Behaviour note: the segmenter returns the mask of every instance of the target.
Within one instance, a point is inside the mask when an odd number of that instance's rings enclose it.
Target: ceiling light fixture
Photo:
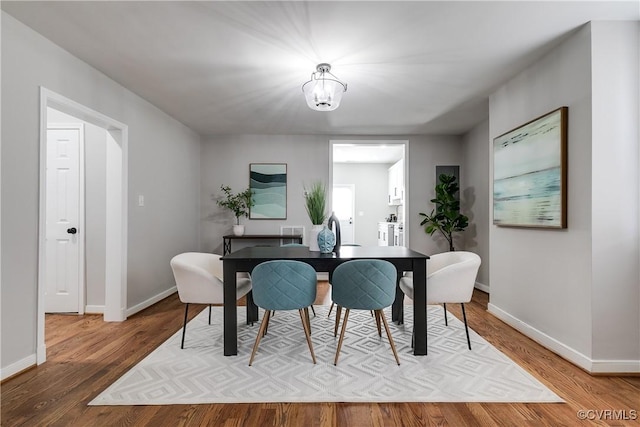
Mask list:
[[[327,63],[317,64],[316,71],[311,74],[311,79],[302,85],[302,89],[309,107],[314,110],[321,111],[331,111],[337,109],[340,104],[343,93],[347,91],[347,84],[339,81],[337,77],[330,73],[331,65]]]

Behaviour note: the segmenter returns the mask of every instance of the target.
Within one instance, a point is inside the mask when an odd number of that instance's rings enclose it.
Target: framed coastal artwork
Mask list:
[[[568,107],[561,107],[493,139],[494,166],[493,187],[493,223],[499,226],[544,228],[567,228],[567,133]]]
[[[250,210],[250,219],[287,219],[287,164],[279,163],[252,163],[250,166],[250,188],[252,191],[254,206]]]

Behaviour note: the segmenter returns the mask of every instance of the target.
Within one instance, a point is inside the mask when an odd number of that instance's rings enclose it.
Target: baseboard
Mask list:
[[[490,294],[490,287],[487,285],[483,284],[479,282],[475,282],[475,283],[474,287],[488,294]]]
[[[105,305],[86,305],[85,310],[85,314],[104,314],[105,309]]]
[[[635,374],[640,373],[640,361],[628,360],[594,360],[531,326],[494,305],[490,303],[488,305],[488,312],[538,343],[579,367],[592,374]]]
[[[0,369],[0,380],[4,381],[6,379],[13,376],[18,374],[36,365],[36,354],[32,354],[20,360]]]
[[[126,312],[126,318],[137,313],[164,299],[165,298],[177,292],[177,287],[173,285],[173,287],[154,296],[134,306],[127,309]]]

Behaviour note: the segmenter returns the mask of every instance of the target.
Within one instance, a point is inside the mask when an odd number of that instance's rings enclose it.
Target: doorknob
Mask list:
[[[77,233],[77,229],[74,227],[67,229],[67,233],[71,234],[75,234]]]

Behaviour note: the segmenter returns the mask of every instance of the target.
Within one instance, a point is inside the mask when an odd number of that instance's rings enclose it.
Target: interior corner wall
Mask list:
[[[489,211],[490,184],[489,167],[489,157],[492,152],[489,137],[489,121],[485,120],[463,136],[463,173],[460,184],[461,192],[461,212],[469,217],[469,227],[464,231],[465,249],[478,254],[481,259],[481,264],[476,281],[484,291],[490,291]]]
[[[640,372],[638,341],[640,324],[638,310],[638,156],[638,42],[637,23],[591,23],[582,27],[547,55],[498,89],[490,98],[490,139],[561,106],[568,106],[568,229],[562,230],[526,229],[490,226],[491,276],[490,311],[549,348],[591,372]]]
[[[592,315],[591,198],[592,190],[591,161],[591,42],[589,26],[584,26],[554,50],[499,88],[490,98],[490,140],[535,118],[563,106],[568,106],[568,228],[563,230],[551,229],[534,229],[499,227],[492,224],[493,214],[490,209],[490,264],[491,278],[490,311],[523,328],[525,332],[550,345],[568,348],[567,358],[583,364],[592,358]],[[490,176],[493,176],[493,156],[490,156]],[[490,207],[494,203],[490,193]]]
[[[640,213],[637,199],[639,174],[638,169],[639,90],[640,22],[591,22],[593,88],[592,93],[592,148],[593,152],[592,197],[592,240],[593,356],[594,360],[605,365],[611,361],[635,360],[640,373],[640,311],[638,303],[640,296],[640,271],[638,266],[640,231],[637,224]]]
[[[2,375],[25,368],[35,361],[37,329],[39,182],[40,87],[44,87],[116,120],[128,125],[128,244],[127,308],[138,307],[172,289],[175,285],[169,264],[170,258],[177,253],[199,246],[200,136],[149,103],[24,25],[6,13],[1,11],[1,45],[2,137],[1,174],[1,249],[2,255],[1,278],[1,363]],[[145,195],[145,206],[138,206],[138,195]]]

